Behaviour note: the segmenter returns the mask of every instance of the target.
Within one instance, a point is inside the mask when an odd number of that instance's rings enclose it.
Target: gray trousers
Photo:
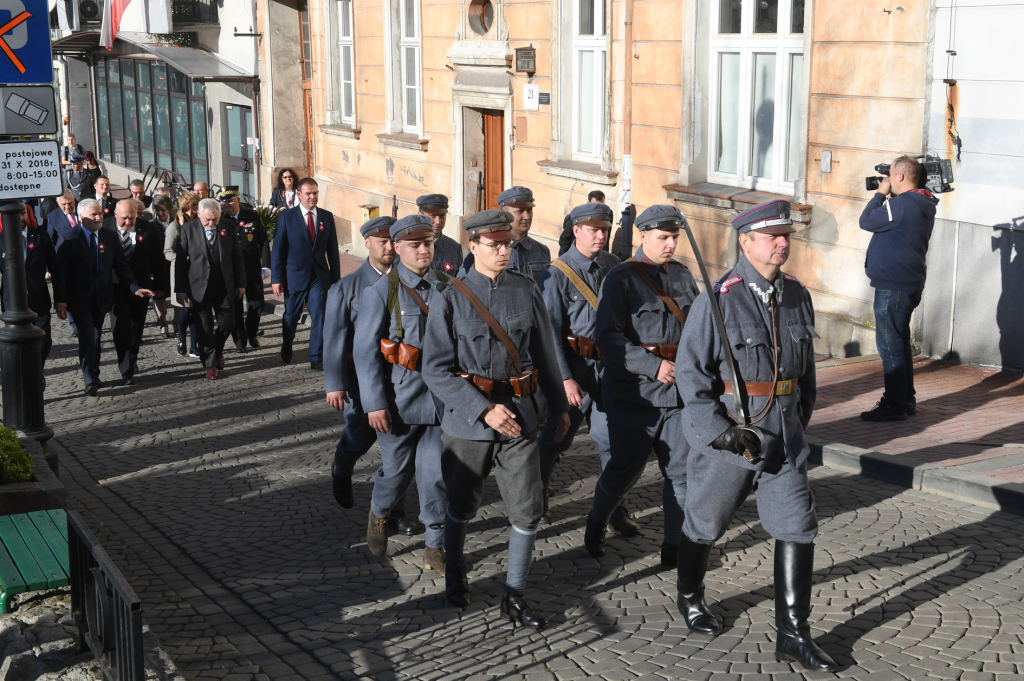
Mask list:
[[[445,514],[447,503],[441,468],[441,426],[411,425],[393,422],[390,433],[378,433],[377,438],[382,454],[382,464],[376,475],[371,501],[371,511],[379,518],[388,518],[394,508],[402,508],[404,496],[414,479],[416,480],[420,504],[420,520],[425,526],[425,543],[427,547],[439,548],[443,545]]]
[[[536,529],[543,512],[543,496],[540,477],[539,452],[535,430],[505,442],[464,440],[444,434],[441,439],[443,444],[442,467],[450,513],[453,518],[465,522],[474,518],[482,501],[484,481],[493,468],[501,496],[507,506],[510,523],[524,529]]]
[[[683,507],[687,498],[687,461],[689,446],[682,431],[683,423],[681,408],[658,408],[611,402],[606,399],[611,458],[598,480],[595,491],[594,505],[589,517],[598,524],[607,525],[613,511],[641,477],[651,451],[655,452],[664,479],[663,499],[665,542],[671,544],[678,542],[683,520]]]
[[[737,465],[727,459],[738,455],[707,448],[692,450],[688,462],[688,491],[686,499],[684,532],[688,538],[697,543],[713,544],[726,532],[736,511],[751,492],[756,489],[756,501],[762,526],[776,540],[806,544],[814,542],[818,529],[814,497],[808,485],[806,464],[796,468],[787,460],[767,465],[764,471],[756,471]]]
[[[581,407],[570,407],[569,413],[570,427],[560,442],[555,442],[554,438],[559,424],[558,418],[549,412],[539,438],[541,477],[544,490],[548,488],[555,467],[561,455],[570,448],[577,432],[584,419],[588,422],[591,436],[599,448],[602,471],[608,465],[611,455],[608,433],[608,422],[606,414],[598,408],[591,396],[585,392]]]

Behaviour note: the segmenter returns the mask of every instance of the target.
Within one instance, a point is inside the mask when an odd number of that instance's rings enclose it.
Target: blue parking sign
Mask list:
[[[0,84],[50,84],[53,80],[53,72],[47,0],[0,0]]]

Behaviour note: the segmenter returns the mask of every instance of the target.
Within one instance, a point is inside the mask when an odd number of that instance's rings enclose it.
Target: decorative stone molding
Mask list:
[[[584,181],[593,184],[612,186],[616,185],[618,181],[618,171],[603,170],[600,165],[573,161],[564,161],[542,160],[537,162],[540,170],[549,175]]]
[[[506,41],[484,40],[456,40],[446,55],[451,64],[457,66],[481,66],[510,68],[513,61],[513,52]]]
[[[392,134],[381,133],[377,135],[377,139],[382,146],[390,146],[420,151],[426,151],[428,147],[429,139],[425,138],[420,138],[414,135],[404,133]]]
[[[323,124],[318,127],[325,135],[355,139],[359,140],[361,133],[361,128],[353,127],[339,124]]]
[[[797,203],[793,197],[711,183],[700,183],[688,186],[671,184],[664,186],[669,198],[679,203],[701,205],[740,213],[762,203],[779,199],[791,202],[791,217],[795,223],[805,226],[810,225],[812,206]]]

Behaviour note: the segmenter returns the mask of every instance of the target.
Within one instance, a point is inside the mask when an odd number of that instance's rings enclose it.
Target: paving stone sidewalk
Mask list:
[[[309,332],[300,326],[293,365],[281,366],[278,318],[268,317],[262,350],[229,357],[222,379],[207,383],[197,362],[180,357],[148,327],[136,386],[102,388],[99,399],[82,397],[76,345],[64,323],[55,322],[55,350],[47,366],[47,416],[54,429],[71,507],[80,512],[144,602],[144,618],[188,679],[447,679],[690,679],[696,681],[783,681],[831,676],[799,673],[774,660],[772,542],[759,523],[752,498],[712,554],[707,593],[727,628],[716,640],[689,634],[674,608],[675,576],[656,565],[662,525],[661,484],[655,464],[650,466],[627,501],[646,529],[639,539],[610,538],[610,554],[596,561],[582,550],[583,528],[599,466],[594,443],[581,436],[555,473],[554,522],[540,531],[528,594],[552,622],[545,632],[515,631],[498,617],[509,528],[493,479],[488,482],[481,514],[471,525],[468,549],[475,602],[465,613],[442,606],[443,580],[422,569],[422,537],[394,538],[387,559],[375,559],[364,544],[368,499],[380,455],[375,449],[356,467],[356,508],[345,513],[332,501],[329,465],[342,421],[324,402],[322,376],[309,371],[305,348]],[[1024,671],[1024,530],[1018,517],[820,467],[810,472],[820,520],[812,619],[817,640],[844,665],[839,676],[876,681],[930,679],[1003,681]],[[104,338],[103,380],[116,379],[109,331]],[[822,391],[823,419],[847,397]],[[415,514],[415,492],[409,492],[408,511]],[[873,388],[862,378],[861,398]]]

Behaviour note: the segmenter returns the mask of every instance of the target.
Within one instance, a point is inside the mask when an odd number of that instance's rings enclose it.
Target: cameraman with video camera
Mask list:
[[[879,180],[877,191],[860,216],[860,228],[872,233],[865,264],[866,273],[875,292],[874,305],[877,350],[882,361],[884,376],[884,394],[873,409],[860,415],[865,421],[901,421],[916,413],[910,329],[912,311],[919,305],[926,278],[926,254],[933,227],[938,199],[927,189],[919,188],[923,166],[913,157],[904,155],[897,158],[891,165],[886,178],[868,178]],[[884,173],[884,165],[877,168]]]

